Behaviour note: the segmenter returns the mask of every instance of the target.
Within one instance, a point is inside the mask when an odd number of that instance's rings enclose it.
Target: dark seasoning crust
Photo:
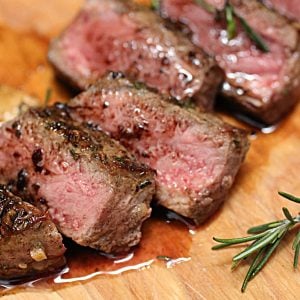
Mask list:
[[[147,166],[137,163],[133,156],[130,155],[126,150],[121,148],[118,153],[118,155],[114,155],[110,157],[103,150],[103,144],[112,148],[116,145],[116,142],[111,139],[96,128],[91,126],[88,124],[82,124],[82,128],[78,128],[72,121],[68,113],[67,106],[59,103],[52,108],[48,108],[37,112],[39,116],[43,119],[45,123],[44,125],[47,130],[56,132],[63,137],[66,141],[72,145],[69,151],[75,161],[79,160],[83,156],[87,154],[85,153],[91,154],[91,158],[100,162],[108,169],[124,169],[140,176],[152,171]],[[33,153],[33,162],[36,164],[34,157],[37,151],[43,152],[39,149]],[[52,120],[56,118],[61,120]],[[88,131],[83,130],[85,127]],[[68,119],[68,123],[64,122]]]
[[[180,188],[169,191],[157,182],[156,200],[166,207],[194,220],[196,224],[202,223],[219,208],[230,188],[249,147],[249,143],[246,132],[228,125],[213,115],[200,113],[171,104],[169,96],[174,96],[171,91],[162,97],[146,88],[143,84],[130,82],[121,73],[113,72],[105,79],[98,82],[87,91],[71,101],[69,105],[59,103],[45,109],[30,109],[11,122],[6,123],[0,130],[0,154],[8,160],[7,167],[0,163],[0,182],[6,182],[8,187],[0,186],[0,272],[0,278],[11,278],[41,274],[61,268],[65,263],[62,238],[56,229],[82,246],[88,246],[107,253],[114,253],[126,251],[140,242],[142,222],[150,216],[150,202],[155,192],[155,171],[144,164],[138,163],[134,156],[148,158],[152,155],[147,149],[141,153],[130,146],[132,140],[138,141],[151,134],[149,123],[153,120],[146,118],[131,124],[120,124],[116,133],[111,135],[119,140],[121,144],[103,133],[101,124],[88,119],[74,121],[82,117],[77,110],[82,108],[87,112],[91,112],[95,107],[80,107],[80,98],[85,96],[105,98],[107,92],[117,94],[125,91],[129,96],[129,103],[142,111],[152,114],[159,123],[160,118],[165,129],[164,133],[168,133],[169,127],[197,128],[197,136],[209,141],[217,148],[223,149],[225,159],[224,168],[212,184],[201,190],[185,187],[184,193]],[[55,215],[61,207],[49,198],[58,191],[52,189],[52,194],[43,194],[51,178],[57,175],[53,167],[58,165],[64,159],[64,176],[69,177],[66,165],[77,166],[72,171],[80,172],[86,168],[90,177],[102,176],[109,190],[113,192],[101,209],[97,206],[95,210],[101,210],[101,215],[91,227],[80,235],[74,228],[75,224],[68,224],[67,211],[63,210],[63,217]],[[224,75],[213,60],[186,40],[181,34],[168,31],[166,23],[162,22],[155,14],[127,2],[113,0],[119,13],[126,14],[140,26],[139,31],[149,32],[156,37],[162,38],[164,47],[171,47],[168,38],[179,48],[177,55],[195,71],[192,80],[201,78],[202,82],[193,93],[196,101],[207,109],[212,108],[212,100]],[[59,42],[59,38],[53,44],[49,55],[56,68],[76,86],[82,88],[93,81],[71,76],[55,49]],[[130,78],[138,78],[137,68],[144,59],[142,55],[139,62],[133,62],[133,67],[128,72]],[[165,52],[161,60],[161,70],[171,64]],[[190,82],[187,77],[181,76],[181,82],[187,89]],[[110,101],[103,101],[101,109],[110,109]],[[110,3],[106,0],[90,0],[86,3]],[[7,256],[11,248],[14,252],[14,257]],[[68,186],[60,182],[66,193]],[[177,95],[178,100],[187,100]]]
[[[47,218],[44,212],[43,212],[31,205],[24,202],[18,197],[9,192],[6,187],[0,185],[0,221],[1,219],[0,228],[0,239],[15,234],[20,233],[25,230],[31,227],[35,224],[46,220]]]
[[[8,187],[0,185],[0,250],[1,254],[0,259],[0,278],[5,279],[13,279],[16,283],[23,280],[24,275],[28,279],[32,276],[38,276],[48,275],[63,268],[66,262],[64,256],[65,249],[62,242],[62,238],[55,226],[49,218],[48,214],[21,199],[10,192]]]
[[[94,127],[77,124],[70,119],[63,104],[58,104],[54,107],[45,109],[31,109],[12,123],[11,127],[7,125],[2,129],[14,134],[8,139],[14,139],[18,147],[29,147],[31,155],[20,165],[21,169],[14,176],[21,155],[27,155],[15,152],[13,156],[17,163],[11,171],[0,167],[0,176],[2,181],[12,181],[16,177],[15,185],[18,192],[25,195],[31,195],[35,200],[35,204],[42,208],[48,208],[48,199],[39,192],[47,184],[47,180],[54,175],[47,167],[48,163],[55,164],[59,157],[54,155],[54,161],[50,162],[49,159],[56,151],[59,156],[72,158],[75,164],[79,164],[83,166],[88,166],[90,174],[102,174],[106,177],[108,188],[113,189],[115,193],[108,203],[104,203],[105,207],[101,218],[88,234],[75,238],[76,242],[82,245],[89,246],[107,252],[114,252],[125,251],[139,242],[141,235],[140,230],[141,224],[150,214],[149,204],[154,190],[153,172],[147,167],[138,163],[124,148]],[[28,134],[37,137],[34,148],[32,142],[28,138]],[[64,234],[69,235],[60,227],[60,220],[55,220],[58,227]],[[128,202],[125,208],[121,208],[125,195]],[[40,138],[47,136],[47,141]],[[0,151],[7,151],[4,146]],[[50,204],[50,215],[53,217]],[[49,145],[54,148],[49,151]],[[13,124],[22,124],[17,126]]]

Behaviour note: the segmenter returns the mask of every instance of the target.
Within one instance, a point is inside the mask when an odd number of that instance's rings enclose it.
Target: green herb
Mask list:
[[[251,235],[245,237],[228,239],[213,238],[216,242],[221,243],[211,249],[216,250],[230,246],[248,242],[253,242],[241,252],[233,257],[232,266],[233,270],[241,261],[248,258],[252,258],[252,262],[244,280],[241,290],[243,292],[245,291],[248,283],[251,280],[258,274],[265,265],[282,240],[288,232],[298,224],[300,223],[300,214],[294,218],[286,207],[282,208],[285,219],[269,223],[250,228],[247,233]],[[298,266],[300,247],[300,230],[296,235],[292,248],[295,252],[294,257],[294,268]],[[300,203],[300,199],[284,192],[279,192],[279,195],[293,202]]]
[[[171,260],[171,258],[167,256],[160,255],[156,257],[158,258],[157,259],[162,261],[166,261],[167,262]]]
[[[52,90],[53,89],[49,88],[46,90],[46,92],[44,100],[44,105],[45,107],[48,106],[50,100],[52,95]]]
[[[151,3],[151,8],[154,10],[158,10],[160,6],[160,0],[152,0]]]
[[[215,7],[208,3],[204,0],[195,0],[195,2],[199,5],[205,10],[210,13],[214,14],[217,13],[217,9]]]
[[[240,22],[244,30],[250,39],[253,41],[257,48],[266,53],[269,52],[269,48],[260,35],[254,31],[246,21],[245,19],[239,16],[236,17],[240,20]]]
[[[234,18],[234,14],[233,7],[230,5],[226,5],[225,8],[225,13],[227,28],[227,33],[229,40],[233,39],[236,35],[236,23]]]
[[[237,29],[236,20],[239,21],[243,29],[251,41],[255,44],[257,48],[264,52],[269,52],[269,48],[261,36],[256,32],[251,27],[244,18],[238,15],[235,11],[233,6],[226,1],[223,11],[218,10],[204,0],[195,0],[195,3],[201,6],[205,10],[210,13],[214,14],[217,20],[225,19],[228,38],[229,40],[233,39],[236,35]]]
[[[133,85],[134,85],[134,88],[138,90],[145,89],[146,89],[146,85],[142,82],[138,81],[135,81]]]
[[[292,195],[288,194],[284,192],[279,192],[279,196],[280,195],[285,198],[291,201],[298,203],[300,203],[300,198],[298,198]]]

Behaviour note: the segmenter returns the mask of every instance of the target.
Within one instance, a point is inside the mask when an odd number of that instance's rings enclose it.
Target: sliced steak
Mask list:
[[[294,21],[300,22],[300,5],[299,0],[283,0],[285,1],[279,0],[262,0],[263,3],[268,7],[276,10],[281,14],[285,16]]]
[[[44,273],[48,274],[58,270],[65,265],[65,260],[64,255],[65,249],[62,241],[62,237],[49,217],[48,214],[30,204],[25,202],[20,198],[9,192],[5,186],[0,185],[0,275],[0,279],[19,279],[24,276],[29,277]]]
[[[107,252],[116,252],[125,250],[137,244],[141,237],[141,224],[150,214],[149,204],[154,192],[154,185],[153,172],[148,167],[138,164],[135,160],[125,149],[102,132],[84,127],[72,122],[63,110],[54,107],[45,110],[31,109],[13,121],[4,124],[0,129],[0,180],[7,181],[17,178],[17,189],[21,192],[32,195],[38,205],[42,207],[46,204],[52,219],[62,233],[82,246],[89,246]]]
[[[182,215],[193,219],[199,225],[216,211],[226,196],[232,184],[249,146],[245,132],[224,123],[218,118],[210,114],[202,113],[198,114],[167,102],[158,95],[143,88],[139,88],[125,79],[112,76],[101,81],[69,102],[69,110],[72,117],[84,122],[96,125],[122,143],[125,147],[133,152],[140,161],[148,165],[158,173],[156,179],[157,185],[156,198],[160,204]]]
[[[265,41],[270,51],[265,53],[256,47],[242,28],[240,23],[237,19],[238,31],[236,37],[229,41],[224,20],[218,21],[215,14],[209,12],[192,0],[161,0],[161,14],[176,22],[178,21],[188,26],[192,33],[192,41],[211,55],[215,56],[216,60],[226,73],[226,80],[223,86],[223,94],[243,112],[266,124],[275,123],[288,113],[297,101],[300,93],[300,72],[299,39],[297,32],[284,18],[269,10],[260,3],[254,0],[243,1],[239,0],[230,0],[229,2],[234,8],[236,14],[244,19]],[[211,0],[207,2],[222,10],[225,1]]]
[[[113,0],[88,0],[75,20],[50,47],[49,59],[60,73],[77,87],[83,89],[90,83],[103,76],[109,71],[120,71],[137,80],[142,82],[164,94],[171,96],[182,102],[191,97],[202,106],[207,109],[212,108],[216,92],[224,78],[223,73],[212,58],[208,57],[203,51],[196,47],[186,38],[180,34],[168,29],[162,19],[153,12],[144,7],[135,5],[129,1]]]

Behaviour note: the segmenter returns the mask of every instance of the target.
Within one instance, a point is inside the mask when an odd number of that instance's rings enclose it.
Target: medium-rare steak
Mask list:
[[[212,58],[208,57],[203,51],[196,47],[186,37],[167,28],[163,20],[152,11],[144,7],[135,5],[129,1],[113,0],[88,0],[75,20],[50,47],[49,54],[49,59],[61,74],[79,88],[84,88],[90,83],[103,76],[109,71],[120,71],[132,78],[142,82],[164,94],[171,96],[182,102],[191,97],[203,107],[207,109],[212,108],[216,92],[223,80],[223,73]]]
[[[193,42],[211,55],[215,56],[216,60],[226,73],[226,80],[223,86],[223,94],[242,111],[262,122],[268,124],[275,123],[290,111],[299,98],[300,88],[300,72],[299,37],[296,30],[288,23],[286,19],[269,10],[260,3],[254,0],[243,1],[239,0],[232,0],[228,1],[234,8],[236,14],[244,19],[264,40],[270,51],[266,53],[256,47],[242,27],[241,22],[237,18],[237,34],[233,39],[229,39],[224,21],[219,21],[215,14],[209,12],[192,0],[161,0],[161,11],[162,15],[174,21],[179,21],[187,25],[191,31]],[[225,1],[215,0],[207,1],[219,9],[223,8]]]
[[[202,222],[215,212],[222,202],[231,186],[248,149],[248,140],[245,132],[226,124],[213,115],[203,113],[197,114],[193,111],[189,111],[166,101],[160,96],[143,88],[138,88],[126,79],[118,77],[113,74],[70,101],[69,110],[72,117],[87,123],[96,125],[122,143],[125,147],[133,152],[140,161],[148,165],[158,173],[156,179],[157,185],[156,198],[160,204],[182,215],[193,219],[198,224]]]
[[[299,22],[300,22],[300,5],[299,0],[262,0],[263,3],[268,7],[276,10],[281,14],[287,17],[292,20]]]
[[[38,205],[42,207],[46,204],[51,217],[61,233],[71,238],[80,245],[89,246],[107,252],[116,252],[125,250],[137,244],[141,237],[141,224],[150,214],[149,204],[154,192],[154,185],[153,172],[147,167],[137,163],[133,157],[120,145],[102,132],[95,129],[86,128],[71,121],[66,113],[60,106],[44,110],[32,109],[10,122],[4,124],[0,129],[0,180],[8,182],[15,179],[18,190],[32,195]]]
[[[65,265],[65,260],[64,255],[65,249],[62,241],[62,237],[49,217],[48,214],[30,204],[23,201],[18,197],[9,192],[5,186],[0,185],[0,275],[0,279],[19,279],[24,276],[29,277],[44,273],[48,274],[57,270]]]

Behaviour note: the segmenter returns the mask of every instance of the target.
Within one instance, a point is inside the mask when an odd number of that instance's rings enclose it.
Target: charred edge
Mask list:
[[[133,161],[128,157],[124,156],[120,157],[114,156],[113,159],[116,165],[131,172],[138,173],[140,173],[140,175],[144,175],[146,172],[150,170],[147,166],[140,164],[137,163]]]
[[[37,223],[48,218],[42,213],[34,215],[29,206],[25,203],[20,198],[14,195],[10,192],[4,186],[0,186],[0,235],[2,238],[15,233],[19,233],[23,231]],[[32,210],[35,210],[34,206]]]
[[[29,177],[27,170],[25,169],[21,169],[18,174],[17,177],[16,187],[18,191],[23,192],[27,187],[29,180],[28,175]]]
[[[43,150],[39,148],[39,149],[34,150],[34,151],[32,155],[32,161],[35,168],[35,171],[40,173],[43,169]]]
[[[152,182],[150,180],[146,180],[140,183],[140,184],[136,186],[136,190],[137,192],[143,189],[152,184]]]
[[[14,130],[14,133],[17,138],[20,138],[22,134],[22,127],[20,122],[19,121],[15,121],[12,125],[12,129]]]

